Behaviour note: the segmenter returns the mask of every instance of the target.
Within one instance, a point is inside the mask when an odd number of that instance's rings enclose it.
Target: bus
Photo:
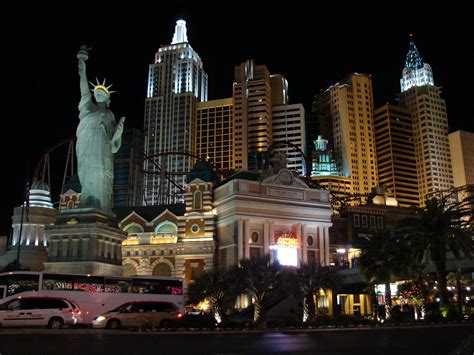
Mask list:
[[[90,325],[94,318],[127,302],[136,301],[161,301],[170,302],[176,305],[183,314],[184,310],[184,297],[183,293],[184,287],[183,280],[178,278],[155,276],[133,276],[129,277],[111,276],[99,276],[88,274],[71,274],[46,272],[15,271],[0,274],[0,304],[21,296],[46,297],[56,297],[68,299],[76,302],[81,309],[82,317],[82,323]]]

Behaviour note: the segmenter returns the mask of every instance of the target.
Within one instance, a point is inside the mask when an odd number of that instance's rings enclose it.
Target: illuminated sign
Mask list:
[[[292,234],[291,233],[287,233],[281,235],[277,237],[277,244],[279,248],[298,248],[298,241],[296,237]]]

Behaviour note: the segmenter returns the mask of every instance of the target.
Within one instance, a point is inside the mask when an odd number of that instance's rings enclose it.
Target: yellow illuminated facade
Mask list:
[[[321,135],[328,140],[328,148],[333,150],[338,170],[338,175],[350,179],[350,193],[364,195],[370,193],[371,189],[378,184],[377,165],[375,147],[373,113],[373,100],[372,83],[370,75],[353,73],[341,81],[331,86],[316,96],[313,103],[313,111],[319,122]]]
[[[197,103],[196,138],[196,152],[199,157],[204,157],[211,162],[219,169],[226,171],[234,169],[235,163],[234,146],[233,142],[234,138],[234,107],[232,97],[226,99],[214,100]]]
[[[416,166],[415,145],[413,131],[413,122],[410,110],[402,107],[386,104],[374,111],[376,149],[378,165],[379,184],[387,188],[389,196],[396,198],[401,207],[420,206],[420,200]]]
[[[474,184],[474,133],[465,131],[458,130],[449,134],[449,141],[452,160],[453,171],[454,187],[459,187],[470,184]]]

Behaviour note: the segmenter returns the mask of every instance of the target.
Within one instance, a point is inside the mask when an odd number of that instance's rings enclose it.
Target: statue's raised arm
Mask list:
[[[80,85],[81,95],[82,97],[88,95],[90,96],[86,71],[86,60],[89,58],[88,49],[86,46],[81,46],[80,49],[77,54],[78,62],[78,68],[80,79]]]

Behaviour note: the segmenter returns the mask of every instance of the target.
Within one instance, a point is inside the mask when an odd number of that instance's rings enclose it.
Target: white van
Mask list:
[[[81,312],[78,306],[72,301],[62,298],[40,297],[18,297],[0,305],[0,326],[6,327],[10,326],[14,327],[21,326],[25,327],[44,326],[55,329],[61,328],[66,325],[74,325],[81,320]]]
[[[137,327],[147,324],[153,327],[166,327],[170,324],[172,320],[178,319],[182,317],[178,307],[170,302],[160,302],[147,301],[143,302],[128,302],[95,318],[92,322],[93,328],[107,328],[111,329]]]

